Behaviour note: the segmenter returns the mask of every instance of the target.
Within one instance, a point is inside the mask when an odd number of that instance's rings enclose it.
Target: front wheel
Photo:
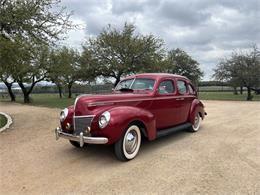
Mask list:
[[[132,126],[129,126],[124,135],[114,144],[115,154],[118,159],[122,161],[127,161],[133,159],[138,153],[141,143],[141,134],[140,129],[139,127],[135,125],[130,125]]]
[[[199,113],[197,113],[195,117],[194,122],[190,128],[190,131],[193,132],[197,132],[199,130],[201,122],[201,118]]]

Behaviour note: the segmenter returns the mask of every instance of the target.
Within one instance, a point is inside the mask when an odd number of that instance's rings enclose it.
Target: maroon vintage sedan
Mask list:
[[[187,129],[194,133],[199,130],[201,122],[206,114],[203,103],[198,98],[194,87],[190,81],[185,77],[177,75],[160,73],[149,73],[145,74],[139,74],[125,78],[119,82],[112,94],[100,95],[81,95],[76,98],[74,105],[64,109],[60,115],[61,127],[56,128],[55,132],[57,139],[61,137],[69,140],[71,144],[77,147],[82,147],[86,144],[114,144],[115,153],[118,159],[125,161],[133,159],[138,153],[141,143],[142,137],[151,140],[167,135],[175,131]]]

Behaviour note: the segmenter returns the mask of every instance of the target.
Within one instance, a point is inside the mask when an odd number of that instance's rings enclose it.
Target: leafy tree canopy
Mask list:
[[[163,52],[162,46],[163,42],[152,35],[148,35],[146,36],[135,33],[136,27],[130,24],[125,23],[123,30],[119,30],[112,27],[110,25],[106,28],[95,38],[90,38],[88,42],[84,45],[83,50],[85,51],[87,50],[96,62],[95,71],[101,73],[99,74],[105,77],[111,77],[116,78],[115,85],[119,82],[121,77],[130,74],[135,73],[146,70],[152,70],[154,65],[162,58]]]
[[[185,76],[197,84],[203,75],[203,72],[200,70],[199,63],[190,56],[184,51],[178,48],[170,51],[169,51],[164,64],[163,71],[165,72],[182,75],[183,76]]]
[[[259,90],[260,86],[260,52],[256,46],[253,46],[250,51],[246,52],[233,52],[233,53],[230,58],[225,59],[221,60],[214,71],[215,72],[213,76],[218,80],[222,80],[227,81],[233,85],[234,86],[243,86],[247,87],[248,94],[247,99],[248,100],[252,100],[251,90]]]
[[[54,41],[61,38],[60,35],[64,33],[69,29],[73,27],[72,23],[69,19],[72,14],[66,12],[64,7],[58,8],[60,1],[58,0],[0,0],[0,36],[10,40],[14,40],[18,37],[22,39],[27,40],[41,42],[47,42]]]

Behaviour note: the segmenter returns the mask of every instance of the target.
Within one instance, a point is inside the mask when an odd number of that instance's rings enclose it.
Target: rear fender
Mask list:
[[[196,114],[199,113],[200,113],[201,118],[204,119],[205,115],[204,107],[203,103],[199,100],[198,99],[194,99],[191,105],[190,111],[189,113],[189,117],[188,121],[193,124],[195,119]]]

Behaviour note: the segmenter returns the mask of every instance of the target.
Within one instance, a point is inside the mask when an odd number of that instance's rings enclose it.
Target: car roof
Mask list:
[[[172,77],[177,78],[182,78],[188,80],[187,77],[175,74],[165,73],[140,73],[142,74],[137,74],[129,76],[124,78],[123,81],[124,79],[139,78],[149,78],[156,79]]]

